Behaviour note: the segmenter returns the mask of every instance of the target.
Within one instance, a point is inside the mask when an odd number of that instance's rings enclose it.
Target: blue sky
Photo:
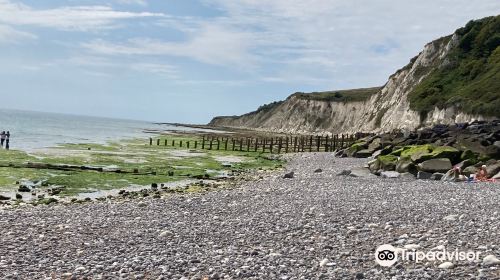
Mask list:
[[[390,74],[410,61],[429,41],[450,34],[470,20],[500,14],[500,3],[496,0],[426,0],[416,1],[382,0],[376,1],[344,0],[100,0],[0,0],[0,107],[8,108],[171,122],[206,123],[214,116],[241,114],[252,110],[265,103],[286,98],[290,93],[375,86],[384,84]]]

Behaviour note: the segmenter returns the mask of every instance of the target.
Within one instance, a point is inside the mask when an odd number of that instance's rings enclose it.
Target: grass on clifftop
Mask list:
[[[423,117],[436,106],[441,109],[451,106],[455,106],[465,113],[478,114],[489,116],[500,117],[500,15],[469,22],[466,26],[455,31],[459,36],[459,43],[457,47],[451,50],[440,67],[432,71],[409,95],[409,99],[411,108],[420,112]]]
[[[366,88],[343,90],[332,91],[318,92],[306,93],[298,92],[293,95],[301,99],[308,100],[324,101],[333,102],[349,102],[364,101],[371,97],[372,95],[377,93],[382,87],[373,87],[371,88]]]

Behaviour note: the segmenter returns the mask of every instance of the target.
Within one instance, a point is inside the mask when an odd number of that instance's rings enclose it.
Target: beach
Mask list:
[[[366,159],[336,158],[330,153],[305,153],[285,156],[288,161],[284,169],[261,175],[232,187],[199,193],[170,194],[155,198],[151,197],[79,204],[59,204],[0,208],[0,251],[4,252],[0,258],[0,274],[7,279],[241,279],[499,279],[500,265],[490,258],[485,260],[488,255],[500,256],[500,207],[500,190],[497,185],[486,183],[475,184],[417,180],[406,177],[386,179],[363,172],[356,172],[358,177],[337,175],[346,169],[354,170],[366,164]],[[377,247],[387,243],[400,247],[421,250],[470,250],[480,252],[480,259],[473,261],[451,261],[452,265],[441,266],[442,261],[399,262],[390,267],[379,266],[375,261],[374,251]],[[294,171],[294,178],[284,179],[283,174]]]

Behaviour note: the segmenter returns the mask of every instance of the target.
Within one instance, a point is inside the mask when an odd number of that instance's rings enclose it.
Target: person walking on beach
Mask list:
[[[2,131],[0,135],[0,140],[1,138],[0,143],[1,141],[1,147],[3,148],[4,143],[6,138],[6,134],[5,131]]]
[[[10,133],[11,132],[7,131],[6,136],[6,141],[5,139],[6,143],[6,149],[9,150],[10,148],[9,141],[10,143]]]

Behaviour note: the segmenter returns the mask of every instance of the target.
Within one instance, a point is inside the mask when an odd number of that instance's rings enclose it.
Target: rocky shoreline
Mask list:
[[[500,189],[496,184],[484,183],[472,184],[416,180],[411,177],[383,179],[361,168],[367,159],[335,158],[328,153],[290,155],[285,171],[268,175],[254,181],[244,182],[232,189],[219,189],[210,192],[173,195],[157,198],[147,197],[134,200],[122,200],[81,204],[57,204],[0,209],[0,251],[7,253],[0,255],[0,274],[5,279],[196,279],[370,279],[495,279],[500,277],[500,230]],[[428,250],[439,248],[480,251],[481,259],[471,262],[451,261],[451,265],[440,262],[400,262],[391,267],[382,267],[374,262],[374,253],[377,246],[388,243],[400,247]],[[337,176],[347,169],[361,176]],[[291,178],[284,178],[283,173],[292,173]]]
[[[464,175],[468,177],[472,174],[475,174],[482,165],[487,165],[488,179],[500,179],[500,120],[492,121],[475,121],[471,123],[448,125],[439,125],[414,132],[397,131],[367,137],[360,140],[348,148],[337,152],[337,156],[344,157],[373,158],[367,166],[373,174],[385,176],[398,176],[409,173],[420,179],[432,179],[439,180],[445,178],[445,173],[453,167],[458,167]]]

